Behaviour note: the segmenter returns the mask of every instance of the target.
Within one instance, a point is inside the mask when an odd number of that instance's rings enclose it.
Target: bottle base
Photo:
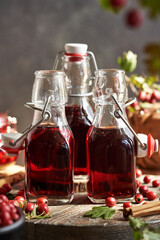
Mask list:
[[[93,203],[100,204],[105,204],[105,200],[107,200],[103,198],[101,199],[97,199],[93,197],[88,196],[89,200]],[[117,203],[122,203],[126,202],[131,201],[134,199],[134,196],[130,197],[120,198],[117,198],[115,197],[117,201]]]
[[[67,195],[65,198],[65,196],[61,197],[63,196],[56,196],[40,195],[32,196],[29,194],[25,195],[27,196],[27,200],[30,202],[36,203],[37,199],[41,197],[47,197],[48,201],[48,205],[60,205],[67,204],[71,203],[74,197],[74,196],[73,192],[71,195]]]

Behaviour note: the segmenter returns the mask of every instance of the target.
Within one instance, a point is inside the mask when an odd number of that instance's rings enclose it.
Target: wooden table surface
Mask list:
[[[101,218],[96,219],[92,219],[87,217],[83,217],[84,213],[92,209],[93,206],[103,206],[103,204],[92,204],[87,197],[87,193],[85,192],[83,193],[75,193],[75,197],[71,204],[62,205],[58,206],[49,206],[50,211],[53,215],[52,218],[31,220],[30,221],[26,221],[25,225],[24,236],[23,240],[70,240],[74,239],[79,240],[112,240],[116,239],[127,240],[133,239],[132,236],[132,232],[130,227],[128,221],[124,220],[122,212],[122,203],[118,203],[116,207],[117,211],[113,218],[109,220],[105,220]],[[155,227],[160,226],[160,214],[158,215],[154,215],[147,217],[143,217],[142,220],[146,221]],[[152,188],[151,184],[147,184],[152,190],[157,191],[159,197],[159,188]],[[159,179],[159,176],[152,176],[152,179]],[[22,183],[16,186],[17,189],[22,187]]]

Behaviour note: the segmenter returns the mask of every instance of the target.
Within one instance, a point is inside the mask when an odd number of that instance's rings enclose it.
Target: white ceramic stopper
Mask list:
[[[69,54],[78,54],[85,55],[87,52],[88,45],[87,44],[73,43],[69,43],[65,44],[65,52]]]
[[[142,149],[139,142],[138,141],[137,150],[137,156],[138,158],[147,156],[147,151],[147,147],[146,148],[146,149]],[[147,135],[138,133],[139,134],[137,134],[142,143],[146,144],[146,147],[147,145],[148,140],[148,136]]]

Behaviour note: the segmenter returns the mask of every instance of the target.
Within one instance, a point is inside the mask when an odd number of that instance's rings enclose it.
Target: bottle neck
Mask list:
[[[65,55],[62,59],[62,69],[65,73],[67,77],[66,81],[67,83],[68,94],[74,96],[84,96],[91,95],[92,88],[92,84],[91,71],[90,66],[89,57],[74,57],[74,60],[73,57],[67,56]]]
[[[93,121],[93,126],[99,128],[108,128],[112,127],[117,128],[126,128],[126,126],[122,120],[115,117],[114,113],[117,108],[117,106],[113,104],[108,104],[104,105],[98,105],[96,106],[96,110]],[[126,119],[125,109],[123,114]]]
[[[48,120],[43,121],[41,124],[42,125],[46,124],[51,126],[52,127],[58,127],[67,126],[68,124],[65,113],[65,107],[63,104],[62,106],[52,107],[50,108],[51,118]],[[35,124],[41,119],[42,119],[42,112],[37,110],[35,110],[34,113],[33,120],[32,124],[34,125]]]

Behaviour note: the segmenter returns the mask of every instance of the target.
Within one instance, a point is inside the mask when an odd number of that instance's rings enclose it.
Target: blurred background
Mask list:
[[[146,58],[146,49],[149,44],[160,44],[160,18],[150,19],[146,10],[142,8],[142,13],[144,14],[145,20],[141,26],[134,28],[128,26],[125,21],[125,14],[129,9],[137,7],[137,1],[133,0],[129,0],[124,9],[116,14],[102,8],[98,0],[26,0],[1,0],[0,3],[0,112],[8,112],[10,116],[15,116],[18,120],[18,131],[22,131],[25,127],[31,123],[33,111],[24,107],[24,103],[31,100],[32,87],[34,79],[34,71],[42,69],[52,69],[55,57],[58,52],[64,49],[64,44],[68,42],[87,43],[90,51],[94,52],[97,62],[99,68],[114,68],[118,67],[117,62],[117,57],[122,55],[124,51],[131,50],[138,55],[138,65],[136,71],[139,74],[147,74],[148,70],[144,62]],[[17,160],[23,164],[21,159]]]

